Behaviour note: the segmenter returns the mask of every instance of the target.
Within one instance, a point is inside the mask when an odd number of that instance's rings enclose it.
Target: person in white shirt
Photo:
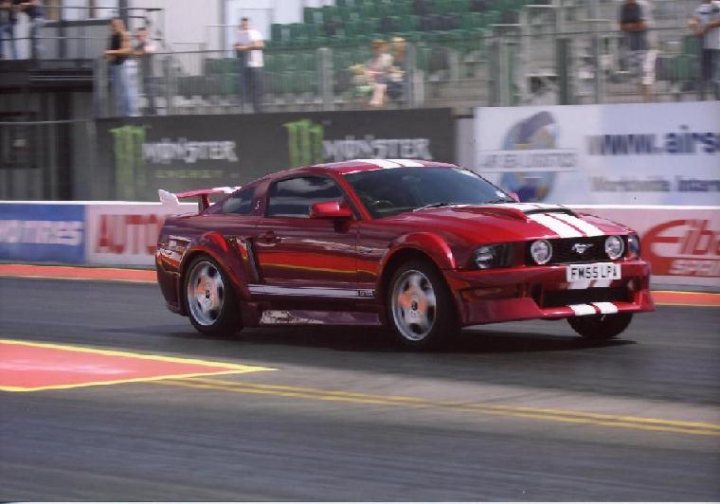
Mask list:
[[[699,89],[700,99],[705,99],[705,91],[708,85],[712,87],[715,99],[720,101],[720,0],[704,0],[696,9],[693,15],[688,21],[691,30],[697,37],[702,37],[701,70]]]
[[[264,65],[263,58],[264,41],[259,31],[251,28],[247,17],[242,17],[238,33],[237,42],[234,46],[240,60],[241,90],[241,97],[243,105],[248,101],[252,103],[254,112],[258,113],[262,111],[262,70]]]

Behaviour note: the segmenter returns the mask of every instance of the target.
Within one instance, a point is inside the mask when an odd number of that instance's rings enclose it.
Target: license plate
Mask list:
[[[594,263],[590,264],[576,264],[568,265],[566,269],[566,278],[568,282],[572,282],[584,280],[616,280],[622,278],[620,265],[615,263]]]

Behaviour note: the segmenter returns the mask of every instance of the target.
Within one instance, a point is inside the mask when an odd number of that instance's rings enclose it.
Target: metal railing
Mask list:
[[[558,33],[544,25],[525,31],[518,25],[495,25],[492,32],[460,38],[451,33],[441,34],[424,41],[409,43],[399,90],[388,96],[384,106],[390,108],[433,106],[494,106],[498,105],[611,103],[643,100],[640,78],[630,61],[631,53],[625,47],[623,36],[606,21],[582,21],[583,30]],[[262,71],[263,111],[363,109],[369,107],[371,92],[360,68],[372,55],[365,43],[312,49],[271,49],[264,52],[265,65]],[[152,97],[159,114],[224,113],[252,112],[252,108],[243,97],[243,76],[239,60],[232,51],[195,51],[153,54],[151,64],[137,65],[138,73],[133,87],[143,111]],[[678,29],[655,29],[656,40],[652,100],[663,101],[696,99],[699,95],[699,40]],[[106,65],[98,60],[96,80],[99,116],[114,115],[108,97]],[[150,71],[150,75],[143,75],[142,68]]]

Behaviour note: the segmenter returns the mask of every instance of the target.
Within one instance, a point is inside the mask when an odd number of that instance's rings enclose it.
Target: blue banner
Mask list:
[[[76,264],[85,262],[85,206],[76,204],[46,204],[0,203],[0,260],[31,262],[72,263]]]

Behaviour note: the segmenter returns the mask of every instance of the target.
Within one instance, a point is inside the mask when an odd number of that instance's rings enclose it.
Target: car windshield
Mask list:
[[[374,218],[380,218],[410,211],[418,211],[430,208],[461,204],[480,204],[512,202],[512,198],[480,176],[466,169],[441,167],[409,167],[348,173],[345,177]]]

